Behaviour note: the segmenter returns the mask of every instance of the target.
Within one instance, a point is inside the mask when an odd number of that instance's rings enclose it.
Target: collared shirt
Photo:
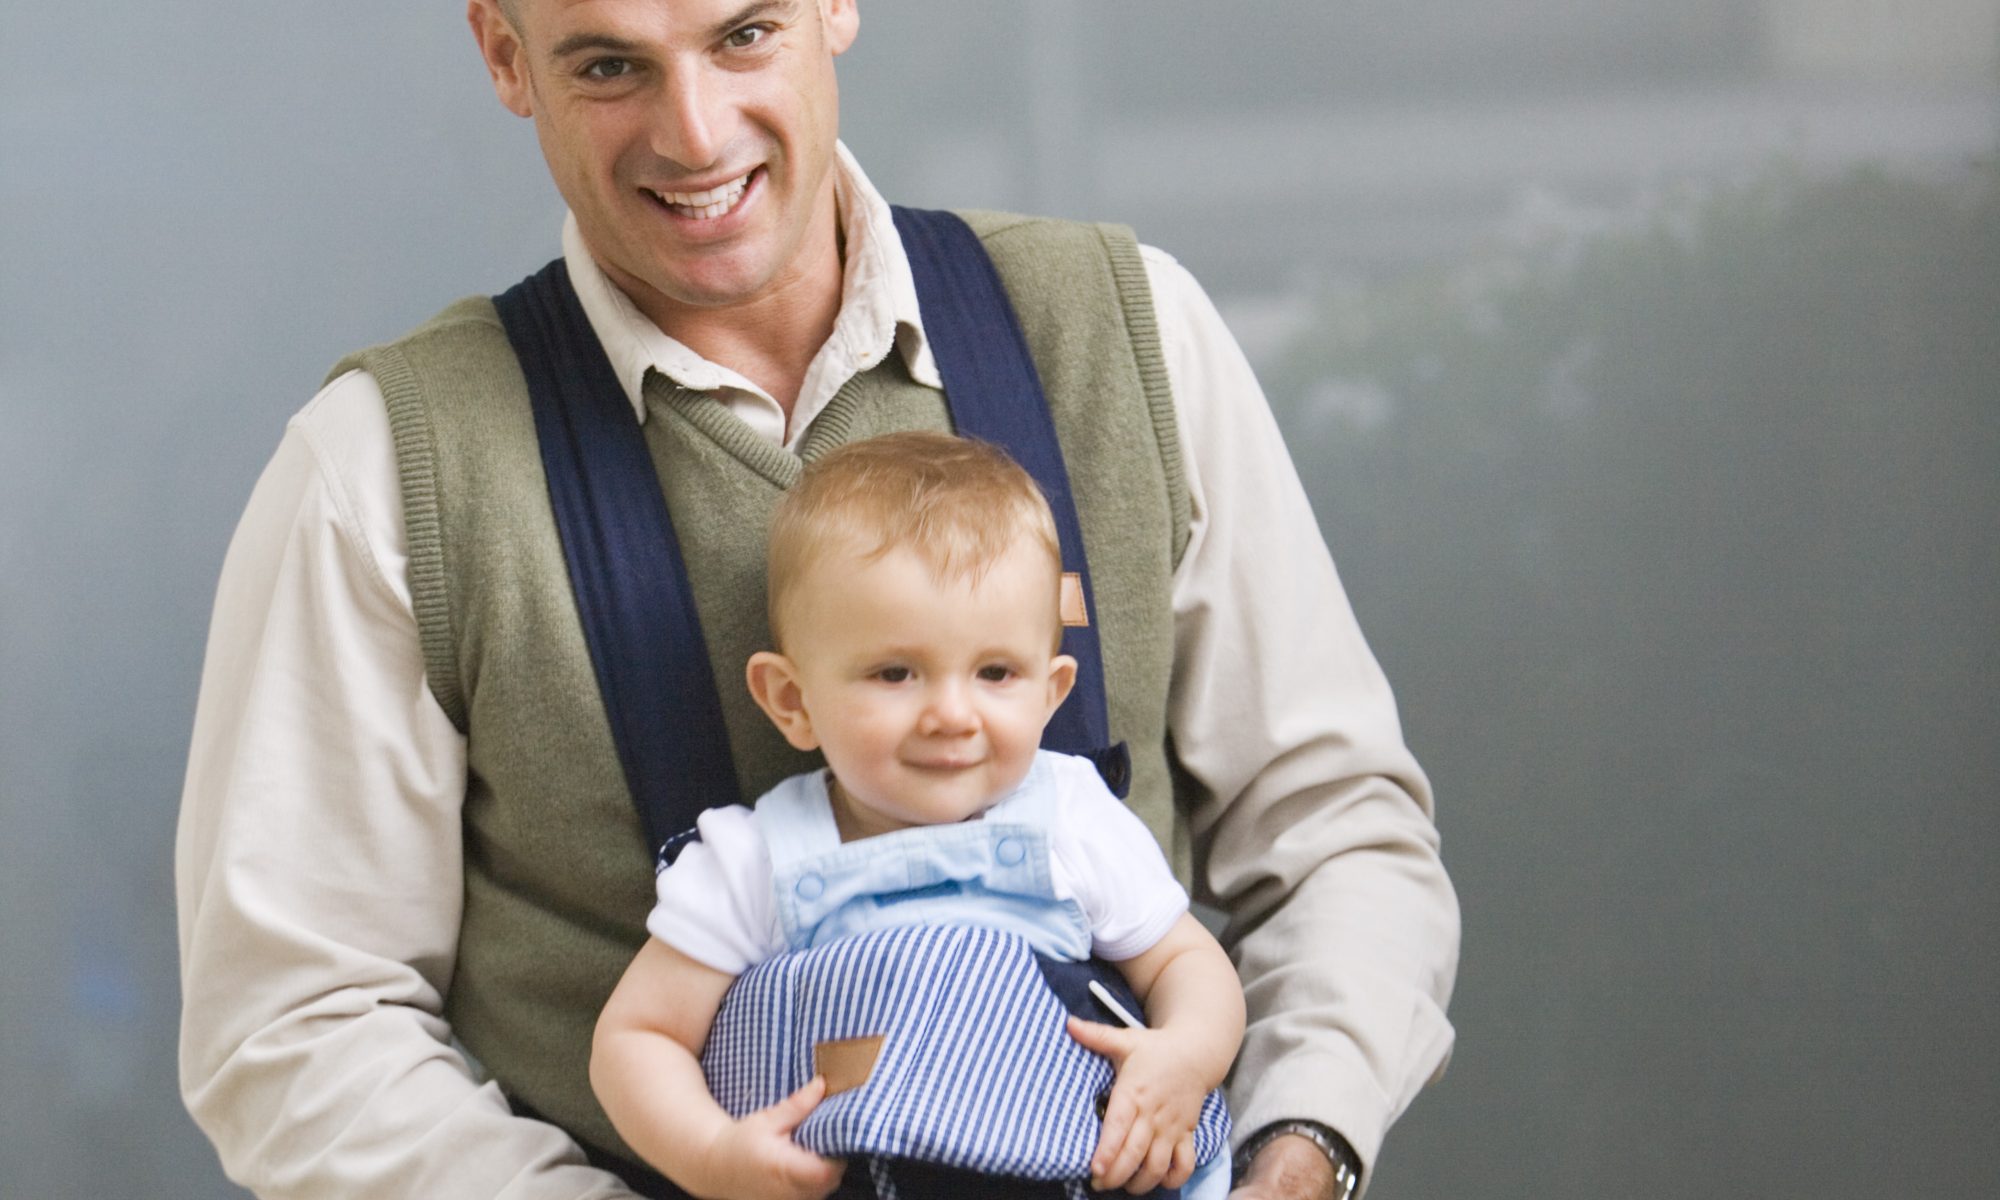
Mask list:
[[[685,388],[711,394],[758,435],[789,450],[849,377],[879,365],[892,350],[901,353],[913,382],[938,389],[943,386],[923,332],[914,281],[886,200],[872,187],[844,145],[837,146],[836,203],[845,246],[842,303],[831,334],[809,364],[790,419],[769,394],[736,371],[706,359],[659,329],[610,280],[592,258],[573,216],[565,220],[562,242],[571,282],[641,422],[647,420],[642,383],[648,369],[657,370]]]
[[[453,1045],[443,1013],[460,921],[465,743],[428,690],[410,597],[400,486],[386,412],[375,380],[353,372],[330,383],[291,422],[233,537],[218,589],[175,851],[183,971],[182,1094],[233,1178],[266,1196],[589,1197],[627,1195],[554,1127],[514,1117],[497,1088]],[[1457,903],[1438,856],[1427,783],[1404,745],[1389,688],[1361,636],[1259,386],[1207,296],[1170,256],[1143,249],[1176,407],[1193,523],[1173,584],[1176,663],[1168,716],[1177,759],[1205,795],[1189,816],[1198,851],[1197,892],[1230,915],[1225,939],[1244,981],[1250,1020],[1230,1097],[1242,1133],[1281,1118],[1312,1118],[1338,1130],[1371,1162],[1387,1127],[1445,1061],[1452,1033],[1443,1015],[1457,961]],[[587,314],[634,401],[647,368],[714,396],[770,441],[789,446],[849,375],[897,352],[916,381],[936,384],[910,271],[884,202],[842,147],[836,181],[846,249],[842,303],[833,334],[810,365],[790,423],[768,394],[661,333],[609,282],[567,222],[565,259]]]

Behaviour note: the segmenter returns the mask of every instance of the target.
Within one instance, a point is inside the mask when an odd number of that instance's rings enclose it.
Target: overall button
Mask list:
[[[1018,838],[1009,836],[1001,839],[995,849],[995,856],[998,862],[1006,866],[1019,865],[1026,857],[1026,848]]]
[[[795,892],[802,899],[808,901],[815,900],[821,896],[825,889],[825,883],[821,876],[814,874],[806,874],[798,879],[795,885]]]

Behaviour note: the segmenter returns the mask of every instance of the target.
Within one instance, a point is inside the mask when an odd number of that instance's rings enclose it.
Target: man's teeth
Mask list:
[[[655,191],[654,195],[681,215],[700,220],[712,219],[724,215],[733,208],[747,187],[749,175],[747,174],[726,184],[704,191],[691,193]]]

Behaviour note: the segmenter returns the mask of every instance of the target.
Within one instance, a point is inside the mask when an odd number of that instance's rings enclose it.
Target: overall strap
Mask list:
[[[758,798],[753,811],[754,824],[762,837],[774,872],[780,873],[806,859],[820,855],[841,846],[840,835],[832,812],[824,772],[813,772],[787,778]]]
[[[1063,573],[1079,581],[1085,623],[1065,625],[1062,649],[1079,664],[1073,691],[1045,728],[1041,743],[1046,748],[1090,757],[1115,795],[1127,797],[1131,780],[1129,748],[1111,743],[1102,657],[1097,630],[1089,615],[1096,611],[1078,516],[1052,414],[1017,318],[991,260],[968,224],[951,212],[893,207],[892,214],[911,266],[926,335],[934,355],[957,432],[1003,447],[1037,481],[1051,508],[1060,542]]]
[[[634,410],[570,283],[565,263],[560,258],[493,300],[526,379],[551,501],[580,619],[622,769],[654,853],[661,854],[706,808],[738,801],[738,787],[720,700],[686,571],[652,458]]]

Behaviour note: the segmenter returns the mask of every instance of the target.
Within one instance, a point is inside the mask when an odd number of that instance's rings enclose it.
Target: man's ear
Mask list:
[[[1072,656],[1058,655],[1052,659],[1049,677],[1049,696],[1047,711],[1051,717],[1071,692],[1075,683],[1077,671],[1077,662]]]
[[[761,651],[752,655],[746,666],[746,682],[753,698],[795,750],[815,750],[819,744],[808,712],[805,707],[796,668],[789,658],[771,651]]]
[[[851,46],[858,32],[858,0],[820,0],[822,24],[825,38],[831,53],[837,57]]]
[[[506,108],[520,117],[532,117],[532,91],[525,46],[520,33],[499,6],[498,0],[468,0],[467,19],[489,71],[497,95]]]

